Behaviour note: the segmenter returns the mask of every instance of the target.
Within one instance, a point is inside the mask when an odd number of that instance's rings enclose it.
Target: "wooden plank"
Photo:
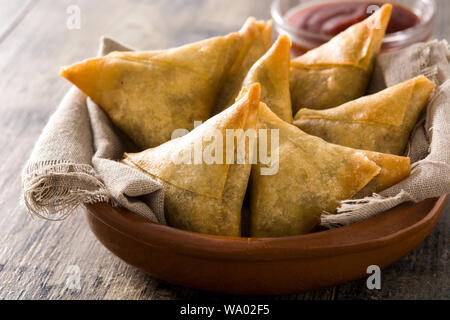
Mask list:
[[[20,0],[16,1],[4,0],[0,0],[0,44],[26,16],[31,10],[35,4],[36,4],[37,0]]]
[[[85,0],[76,1],[81,10],[81,30],[70,30],[66,28],[67,8],[73,2],[68,0],[60,1],[40,0],[10,32],[0,45],[0,89],[0,127],[2,131],[0,138],[0,190],[1,219],[0,224],[0,299],[166,299],[219,300],[224,297],[168,284],[155,279],[129,266],[108,252],[93,236],[80,212],[60,223],[32,219],[20,203],[20,173],[40,132],[59,101],[70,85],[58,76],[58,67],[95,55],[100,35],[107,34],[138,48],[147,49],[166,48],[237,30],[249,15],[268,19],[270,0],[257,1],[243,0],[231,7],[230,2],[218,0],[172,1],[157,0],[149,2],[122,0],[96,2]],[[429,282],[436,286],[449,271],[444,269],[448,255],[446,237],[448,233],[448,218],[445,219],[423,245],[403,260],[393,266],[395,272],[387,270],[382,273],[386,287],[375,298],[414,295],[435,297],[449,292],[427,287]],[[265,299],[322,299],[372,297],[366,291],[364,282],[356,282],[341,287],[303,294],[278,297],[268,297]],[[80,268],[81,290],[66,288],[66,283],[70,278],[70,268],[73,264]],[[411,289],[405,285],[409,278],[417,284]],[[391,296],[386,291],[396,286],[400,287]],[[414,267],[407,268],[412,262]]]
[[[450,264],[450,243],[448,236],[450,233],[450,203],[448,203],[442,218],[436,227],[430,235],[419,247],[402,259],[381,272],[381,290],[368,290],[366,283],[366,278],[340,286],[337,291],[336,299],[373,299],[377,300],[382,299],[450,299],[450,281],[448,265]]]

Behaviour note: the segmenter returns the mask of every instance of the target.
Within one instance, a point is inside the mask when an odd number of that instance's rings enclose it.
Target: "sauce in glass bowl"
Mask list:
[[[368,17],[376,10],[382,6],[385,2],[374,2],[371,6],[364,2],[344,1],[346,2],[334,2],[315,5],[305,8],[300,8],[287,15],[287,19],[290,24],[302,30],[332,36],[336,35],[348,28],[354,24],[362,21]],[[395,2],[393,5],[392,17],[389,24],[387,34],[404,30],[415,26],[421,23],[421,19],[412,11],[408,8]]]
[[[345,0],[341,1],[319,0],[302,1],[296,0],[275,0],[272,6],[272,15],[275,21],[275,28],[280,33],[284,33],[291,37],[293,44],[292,55],[299,55],[326,42],[352,25],[365,19],[386,3],[391,3],[393,7],[391,19],[383,44],[383,51],[392,50],[396,48],[402,48],[416,42],[424,41],[430,38],[432,34],[436,7],[434,0],[373,1],[365,0]]]

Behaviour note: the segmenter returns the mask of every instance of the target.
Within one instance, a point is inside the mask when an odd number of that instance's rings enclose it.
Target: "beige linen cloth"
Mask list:
[[[162,186],[149,176],[118,162],[124,152],[133,152],[135,148],[129,140],[115,128],[102,110],[76,88],[72,88],[64,98],[42,133],[23,172],[24,203],[31,212],[46,219],[57,220],[67,217],[80,205],[86,203],[107,202],[122,206],[152,221],[165,224]],[[384,192],[365,199],[344,201],[336,215],[322,215],[322,226],[335,227],[349,224],[372,217],[404,202],[418,201],[450,193],[450,53],[449,46],[445,40],[414,45],[399,52],[380,56],[370,91],[377,91],[422,74],[435,81],[438,86],[428,106],[426,115],[419,122],[410,139],[408,153],[414,163],[411,177]],[[99,55],[103,55],[113,51],[130,50],[109,38],[102,38]]]
[[[165,224],[162,186],[149,176],[135,169],[118,162],[125,151],[129,152],[137,151],[129,139],[116,129],[107,116],[98,106],[77,89],[73,87],[66,95],[44,129],[36,145],[24,170],[22,178],[25,204],[29,211],[41,217],[52,220],[64,219],[83,203],[109,202],[126,208],[155,222]],[[99,55],[103,55],[113,51],[125,51],[129,49],[108,38],[102,38]]]

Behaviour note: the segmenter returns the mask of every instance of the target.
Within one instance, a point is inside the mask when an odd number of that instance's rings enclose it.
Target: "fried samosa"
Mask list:
[[[291,66],[290,85],[294,115],[300,108],[325,109],[337,106],[360,97],[364,94],[372,73],[376,56],[380,49],[390,18],[392,8],[391,4],[387,4],[365,20],[352,26],[321,46],[308,52],[292,61]]]
[[[278,39],[267,53],[259,60],[253,66],[249,72],[243,83],[243,87],[249,87],[254,83],[260,83],[261,87],[261,101],[267,104],[276,115],[286,122],[293,123],[293,118],[289,86],[290,60],[290,54],[291,40],[285,35],[280,35]]]
[[[255,129],[260,95],[260,86],[257,84],[248,89],[233,106],[194,129],[189,134],[138,154],[125,154],[123,162],[129,165],[136,167],[160,181],[164,187],[165,211],[167,222],[174,227],[200,233],[228,236],[241,236],[241,209],[249,178],[251,167],[250,160],[253,149],[249,144],[246,149],[244,162],[231,163],[225,159],[230,151],[236,157],[236,143],[230,150],[230,145],[222,140],[230,129],[239,130]],[[205,158],[201,159],[207,152],[215,161],[209,161]],[[199,154],[200,149],[200,159],[197,159]]]
[[[378,93],[358,99],[328,110],[319,110],[303,109],[298,112],[295,118],[295,125],[307,133],[320,137],[329,142],[349,147],[398,155],[402,155],[405,150],[410,134],[427,103],[430,95],[435,87],[434,83],[423,76],[420,76],[386,89]]]
[[[217,99],[214,113],[219,113],[229,106],[233,105],[242,88],[242,84],[250,69],[270,48],[272,44],[272,21],[257,21],[252,17],[247,20],[243,27],[239,32],[239,36],[237,40],[237,44],[233,47],[230,53],[230,57],[232,57],[232,64],[226,67],[224,79]]]
[[[251,237],[279,237],[303,234],[311,231],[319,223],[320,215],[324,212],[333,213],[339,205],[340,201],[351,198],[367,186],[372,191],[380,191],[404,179],[410,173],[409,159],[391,155],[384,155],[366,151],[357,150],[328,143],[318,137],[310,136],[296,127],[285,122],[278,118],[268,107],[260,103],[258,129],[277,130],[279,137],[278,160],[278,173],[271,175],[261,175],[261,169],[270,166],[259,160],[252,168],[250,189]],[[398,164],[402,168],[395,168]]]
[[[206,121],[212,114],[218,94],[224,80],[225,73],[229,74],[230,70],[240,70],[246,65],[254,62],[264,53],[263,48],[254,53],[254,49],[262,46],[259,42],[269,41],[260,39],[265,25],[250,19],[240,33],[233,33],[224,37],[217,37],[169,50],[142,52],[115,52],[101,58],[87,60],[63,69],[61,75],[69,80],[105,110],[115,125],[128,135],[140,148],[145,149],[157,146],[169,140],[174,130],[179,129],[193,130],[194,121]]]
[[[410,176],[411,172],[411,163],[410,158],[406,157],[363,150],[360,151],[369,159],[374,162],[380,167],[381,171],[373,180],[353,197],[357,199],[372,195],[373,193],[377,193],[389,188]]]

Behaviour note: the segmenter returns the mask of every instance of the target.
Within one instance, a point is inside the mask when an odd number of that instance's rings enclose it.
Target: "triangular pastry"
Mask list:
[[[372,73],[376,56],[380,49],[391,16],[392,5],[386,3],[383,7],[365,20],[352,26],[321,46],[291,61],[290,87],[294,114],[301,108],[324,109],[337,106],[360,97],[364,94]]]
[[[321,139],[307,134],[296,127],[285,122],[278,118],[268,107],[260,103],[258,129],[277,130],[279,137],[279,149],[270,146],[268,150],[278,150],[278,171],[270,175],[261,175],[261,169],[274,164],[264,164],[260,160],[252,169],[250,188],[251,237],[278,237],[302,234],[310,232],[319,223],[320,215],[325,212],[333,213],[342,201],[351,198],[366,187],[370,187],[372,191],[380,191],[404,179],[409,173],[409,159],[391,155],[384,155],[366,151],[357,150],[328,143]],[[394,168],[400,164],[403,168]]]
[[[69,80],[101,107],[105,110],[115,125],[128,135],[142,150],[157,146],[169,140],[174,130],[181,129],[193,130],[195,121],[205,121],[212,115],[219,91],[227,74],[232,70],[240,68],[247,60],[256,61],[259,55],[250,59],[249,55],[256,42],[255,35],[246,29],[256,29],[256,22],[251,18],[242,31],[223,37],[216,37],[177,48],[166,50],[142,52],[115,52],[103,57],[84,61],[63,69],[61,75]]]
[[[249,178],[251,167],[250,161],[253,149],[249,144],[245,150],[245,161],[230,163],[226,159],[230,151],[234,158],[237,152],[237,144],[233,144],[229,150],[230,144],[223,142],[218,144],[220,136],[225,139],[228,130],[242,130],[255,129],[260,95],[260,86],[256,84],[242,94],[240,99],[231,107],[202,124],[186,135],[159,146],[137,154],[125,154],[123,162],[137,168],[159,180],[164,186],[165,212],[168,223],[174,227],[195,232],[215,235],[234,236],[241,236],[241,210]],[[201,158],[205,151],[217,158],[214,163]],[[200,150],[200,159],[195,159],[199,154],[196,150]]]
[[[260,83],[261,87],[261,101],[271,108],[274,113],[283,120],[292,123],[293,119],[289,85],[290,61],[290,54],[291,40],[285,35],[280,35],[278,39],[267,53],[259,60],[253,66],[249,72],[243,83],[243,87],[249,87],[254,83]]]
[[[303,109],[298,112],[295,118],[295,125],[307,133],[320,137],[329,142],[349,147],[399,155],[404,153],[409,136],[435,87],[434,83],[423,76],[420,76],[386,89],[378,93],[360,98],[337,107],[325,110],[319,110]]]
[[[247,20],[245,24],[239,32],[239,37],[237,42],[230,54],[233,58],[232,65],[227,66],[218,97],[216,101],[215,113],[219,113],[229,106],[233,105],[242,88],[242,84],[250,69],[270,48],[272,44],[272,21],[257,21],[252,17]]]

